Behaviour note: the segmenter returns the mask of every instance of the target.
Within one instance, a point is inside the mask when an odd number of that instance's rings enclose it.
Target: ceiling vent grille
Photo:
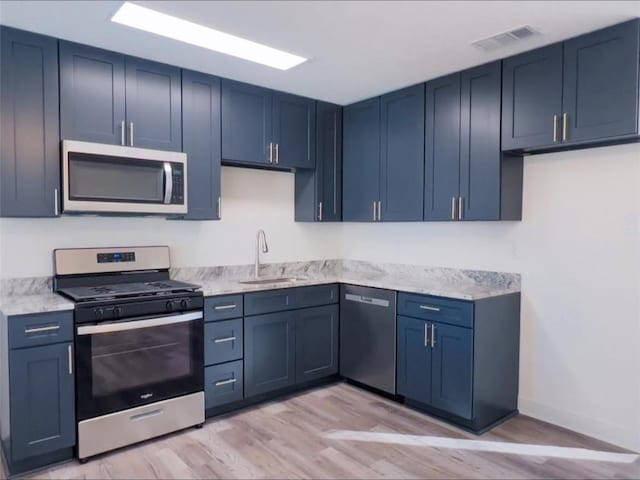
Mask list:
[[[486,51],[491,51],[508,46],[519,41],[527,39],[534,36],[540,35],[541,34],[530,26],[526,25],[506,32],[501,33],[482,39],[472,42],[473,45]]]

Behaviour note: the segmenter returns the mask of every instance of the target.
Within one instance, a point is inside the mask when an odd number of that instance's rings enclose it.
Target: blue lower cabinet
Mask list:
[[[432,353],[429,344],[429,325],[427,321],[407,317],[399,316],[397,320],[397,393],[411,399],[424,403],[431,403]]]
[[[223,321],[206,323],[204,329],[205,365],[212,365],[242,359],[243,355],[243,322],[242,318]]]
[[[246,317],[244,323],[245,387],[245,393],[246,397],[265,393],[294,385],[295,381],[295,335],[294,331],[295,315],[293,311]]]
[[[435,407],[467,419],[472,419],[472,389],[473,353],[473,330],[456,326],[438,323],[431,323],[433,333],[429,335],[431,341],[432,361],[431,403]]]
[[[296,311],[295,338],[296,358],[296,383],[300,383],[314,380],[335,374],[338,370],[339,309],[338,304],[303,309]]]
[[[208,409],[244,399],[243,398],[243,360],[230,362],[208,367],[205,368],[205,408]]]
[[[73,343],[60,343],[58,344],[11,350],[9,354],[9,371],[11,447],[11,462],[16,462],[76,445],[75,399],[73,357]]]

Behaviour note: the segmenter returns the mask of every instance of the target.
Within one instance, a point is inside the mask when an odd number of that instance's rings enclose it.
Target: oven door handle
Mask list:
[[[169,204],[171,203],[173,184],[173,173],[172,166],[170,162],[164,162],[165,191],[164,194],[164,204]]]
[[[79,336],[122,331],[145,328],[175,324],[197,320],[203,318],[203,311],[197,311],[178,315],[161,317],[135,321],[123,321],[119,322],[94,325],[80,326],[76,329]]]

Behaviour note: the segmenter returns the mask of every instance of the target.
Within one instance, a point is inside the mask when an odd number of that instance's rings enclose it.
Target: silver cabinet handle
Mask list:
[[[435,339],[435,328],[436,330],[435,324],[432,324],[431,327],[431,348],[435,348],[436,344]]]
[[[321,200],[318,205],[318,220],[321,221],[322,221],[323,213],[323,203]]]
[[[218,199],[218,206],[217,210],[218,214],[218,219],[221,219],[221,196],[219,196]]]
[[[377,212],[378,220],[379,221],[381,221],[381,202],[379,199],[378,204]]]
[[[555,113],[553,116],[553,141],[555,144],[558,140],[558,117]]]
[[[68,345],[68,371],[69,375],[73,375],[73,361],[72,346],[70,345]]]
[[[451,210],[451,220],[456,220],[456,197],[452,197]]]
[[[279,164],[279,145],[277,142],[275,145],[275,163],[276,165]]]
[[[54,216],[58,216],[59,214],[59,203],[58,188],[54,188]]]
[[[377,211],[376,206],[376,201],[373,201],[373,220],[375,223],[376,219],[376,215]]]
[[[218,344],[220,343],[224,343],[237,340],[235,336],[229,336],[231,337],[219,338],[214,340],[214,343]]]
[[[424,346],[427,347],[429,346],[428,333],[428,325],[429,324],[425,323],[424,330]]]
[[[215,382],[215,386],[221,386],[229,384],[233,384],[237,382],[237,379],[233,378],[230,379],[222,381],[219,381]]]
[[[269,144],[269,163],[273,163],[273,144],[271,141]]]
[[[163,409],[157,409],[155,410],[154,410],[138,414],[131,416],[130,419],[132,421],[136,421],[143,420],[150,417],[154,417],[162,414],[163,413]]]
[[[563,141],[567,141],[568,137],[568,126],[569,128],[568,121],[568,115],[567,113],[563,113],[563,124],[562,139]]]
[[[121,145],[124,146],[125,144],[125,122],[123,119],[121,122]]]
[[[214,310],[226,310],[236,308],[237,305],[235,304],[230,304],[226,305],[218,305],[214,307]]]
[[[463,197],[460,196],[458,199],[458,220],[462,220],[463,218]]]
[[[130,122],[130,146],[132,146],[133,148],[134,144],[133,138],[134,136],[134,123],[132,122]]]
[[[435,307],[424,305],[420,305],[419,308],[425,310],[437,312],[439,312],[441,308]]]
[[[28,328],[24,330],[25,334],[48,332],[56,331],[60,329],[60,325],[53,325],[55,326],[42,327]]]

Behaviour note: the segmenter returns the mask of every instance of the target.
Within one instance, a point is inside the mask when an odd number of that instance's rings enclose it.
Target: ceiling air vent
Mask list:
[[[473,45],[486,51],[491,51],[500,48],[508,46],[516,42],[527,39],[533,36],[539,35],[540,33],[529,26],[525,25],[506,32],[500,33],[471,43]]]

